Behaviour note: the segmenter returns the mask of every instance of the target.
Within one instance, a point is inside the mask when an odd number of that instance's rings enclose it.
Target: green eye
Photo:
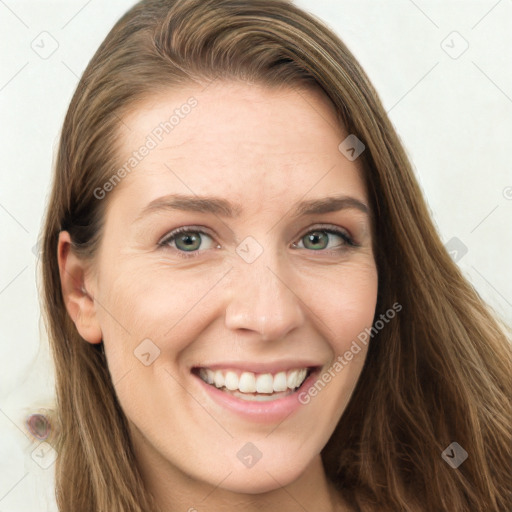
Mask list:
[[[304,248],[315,251],[327,249],[333,236],[342,239],[342,242],[330,248],[334,248],[346,245],[355,245],[351,238],[345,233],[341,231],[333,229],[315,230],[308,233],[300,239],[303,241]]]
[[[327,233],[322,231],[316,231],[312,232],[304,237],[303,238],[305,248],[314,250],[321,249],[325,249],[329,242],[329,237]]]
[[[157,245],[177,251],[181,256],[199,256],[202,251],[199,249],[206,250],[214,247],[213,238],[201,229],[193,229],[189,227],[183,227],[177,229],[172,232]],[[293,248],[302,248],[314,251],[323,251],[327,249],[339,250],[347,246],[357,246],[352,239],[346,232],[333,228],[327,229],[316,229],[309,232],[302,236],[298,244],[293,244]],[[336,244],[336,238],[342,239]]]
[[[177,248],[184,251],[193,251],[198,250],[200,246],[202,241],[201,239],[201,235],[197,234],[193,232],[183,233],[179,235],[175,238],[175,243]]]
[[[213,240],[208,234],[201,230],[197,229],[184,228],[180,228],[170,233],[163,241],[159,242],[159,246],[178,250],[183,253],[193,253],[198,252],[200,248],[205,249],[213,248]],[[207,247],[202,247],[208,239],[210,244],[206,243]]]

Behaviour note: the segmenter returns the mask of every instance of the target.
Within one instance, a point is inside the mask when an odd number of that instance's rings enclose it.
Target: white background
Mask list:
[[[511,219],[512,215],[512,0],[449,1],[393,0],[382,2],[363,0],[301,0],[296,3],[317,15],[338,32],[369,74],[407,150],[443,241],[457,237],[468,249],[458,263],[470,281],[506,322],[512,323]],[[0,0],[0,36],[2,47],[0,74],[1,149],[0,180],[0,220],[2,247],[0,254],[1,361],[0,365],[0,512],[53,510],[52,466],[44,471],[34,460],[31,453],[38,445],[26,436],[24,425],[26,415],[52,402],[52,375],[38,306],[36,272],[37,258],[34,251],[49,190],[51,167],[60,127],[79,76],[114,22],[134,3],[130,1],[75,0],[71,1]],[[36,51],[48,51],[58,45],[54,54],[41,58]]]

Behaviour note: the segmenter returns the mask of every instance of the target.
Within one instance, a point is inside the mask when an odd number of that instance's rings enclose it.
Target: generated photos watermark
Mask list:
[[[186,103],[175,109],[173,114],[166,120],[161,122],[147,135],[144,143],[137,150],[133,151],[132,155],[103,185],[94,189],[93,194],[96,199],[101,200],[105,198],[108,192],[110,192],[129,174],[136,168],[139,163],[154,150],[163,139],[165,135],[171,133],[192,111],[198,104],[196,97],[190,97]]]
[[[298,399],[301,404],[306,405],[338,375],[362,349],[360,343],[365,346],[368,344],[369,339],[376,335],[380,331],[402,310],[402,305],[396,301],[385,313],[381,314],[378,320],[376,320],[371,328],[366,328],[357,335],[357,340],[353,340],[349,349],[337,357],[334,363],[324,372],[319,376],[315,383],[306,390],[299,393]]]

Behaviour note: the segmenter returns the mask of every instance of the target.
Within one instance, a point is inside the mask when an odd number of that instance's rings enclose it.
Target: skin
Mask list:
[[[125,162],[158,124],[193,94],[199,105],[107,196],[106,222],[100,249],[92,263],[79,260],[70,250],[68,232],[60,233],[58,253],[63,293],[69,313],[83,339],[90,343],[104,343],[109,368],[120,403],[129,421],[135,451],[145,482],[163,510],[239,510],[294,511],[301,507],[307,510],[349,510],[326,476],[319,455],[343,413],[363,367],[366,347],[316,396],[280,423],[251,422],[216,404],[189,370],[192,366],[229,360],[268,362],[299,357],[318,361],[326,371],[339,354],[344,354],[361,331],[372,325],[377,297],[377,278],[369,215],[354,208],[296,218],[291,212],[296,202],[344,194],[369,205],[359,160],[349,161],[337,148],[348,134],[340,128],[329,100],[316,90],[274,89],[242,83],[217,81],[205,88],[196,86],[148,98],[124,119],[119,162]],[[172,193],[219,197],[240,206],[240,215],[230,218],[206,212],[158,211],[136,221],[143,208],[154,199]],[[175,242],[164,248],[157,244],[167,234],[181,226],[201,227],[208,231],[194,257],[185,258]],[[338,227],[353,236],[359,246],[351,248],[338,234],[329,235],[328,248],[309,245],[307,235],[324,223]],[[142,340],[149,338],[161,351],[152,364],[146,367],[133,353]],[[257,241],[264,252],[249,264],[235,250],[248,235]],[[252,468],[245,468],[236,455],[248,441],[256,445],[263,456]]]

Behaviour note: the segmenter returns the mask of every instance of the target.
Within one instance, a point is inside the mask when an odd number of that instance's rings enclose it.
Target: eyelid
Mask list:
[[[311,232],[318,231],[324,231],[335,234],[341,237],[345,240],[347,244],[355,247],[360,245],[355,242],[354,238],[347,229],[336,225],[328,224],[318,224],[308,228],[297,238],[301,239],[307,234]],[[322,252],[321,250],[317,252]]]
[[[318,251],[304,248],[304,250],[326,254],[333,254],[338,253],[344,249],[361,246],[354,239],[347,229],[331,224],[318,224],[307,228],[298,238],[298,242],[309,233],[316,231],[325,231],[336,235],[342,238],[346,242],[341,245],[341,249],[319,250]],[[213,235],[211,235],[205,227],[191,225],[189,226],[182,226],[173,230],[162,237],[157,244],[161,248],[173,250],[175,252],[179,253],[180,257],[186,258],[197,257],[203,252],[209,249],[186,252],[172,247],[168,246],[169,242],[174,240],[181,233],[192,232],[207,236],[214,239]],[[297,245],[294,241],[292,245]]]
[[[157,244],[158,247],[165,250],[169,250],[173,252],[178,254],[180,258],[187,259],[192,258],[200,256],[203,251],[199,250],[189,252],[180,250],[177,248],[170,247],[168,244],[176,239],[177,236],[181,233],[189,233],[187,232],[199,233],[207,236],[214,240],[214,237],[208,233],[208,232],[205,228],[197,226],[183,226],[173,230],[165,235]]]
[[[189,226],[182,226],[175,229],[165,234],[157,243],[158,246],[165,246],[168,241],[173,239],[181,233],[186,232],[195,232],[209,236],[210,238],[214,237],[204,227],[200,226],[191,225]]]

